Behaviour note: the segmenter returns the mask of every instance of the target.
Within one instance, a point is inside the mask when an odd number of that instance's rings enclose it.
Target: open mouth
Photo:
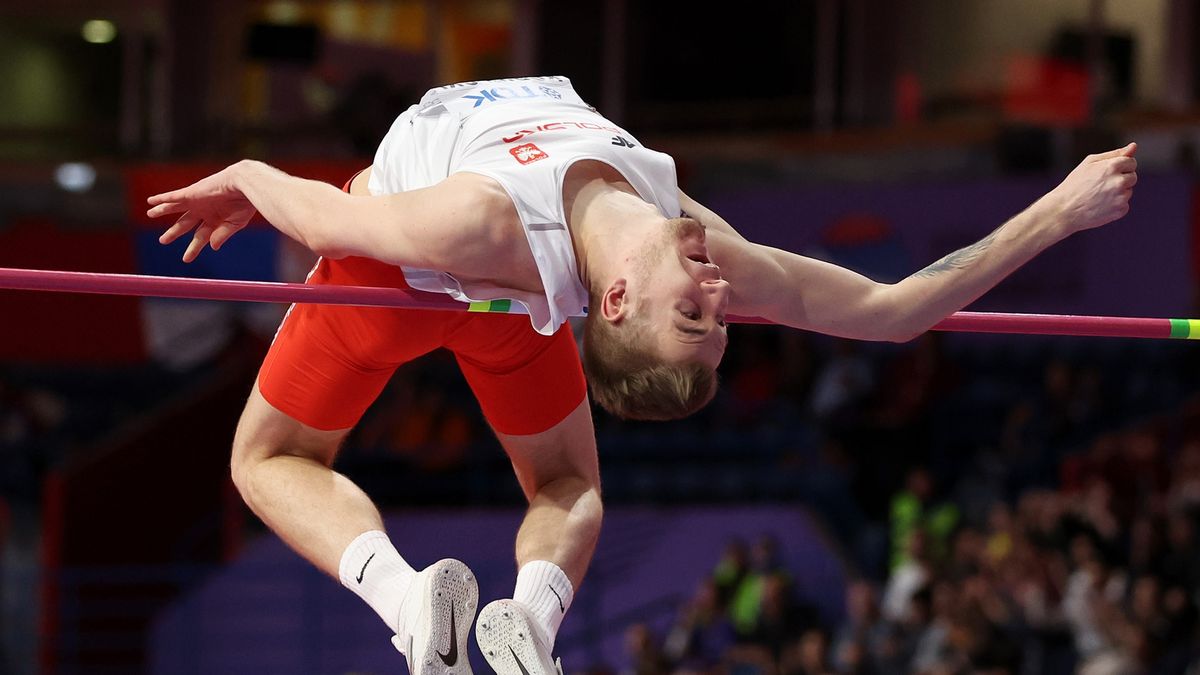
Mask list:
[[[704,264],[710,264],[710,261],[707,256],[703,253],[694,253],[687,256],[689,260],[695,261]]]

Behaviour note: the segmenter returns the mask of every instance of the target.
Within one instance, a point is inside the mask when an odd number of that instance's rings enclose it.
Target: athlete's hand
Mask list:
[[[1047,202],[1058,210],[1066,229],[1065,234],[1101,226],[1122,217],[1128,213],[1133,190],[1137,182],[1137,161],[1134,157],[1137,147],[1135,143],[1131,143],[1122,148],[1096,155],[1089,155],[1068,175],[1064,181],[1046,196]]]
[[[146,213],[151,217],[180,214],[176,222],[159,237],[160,244],[169,244],[189,232],[195,231],[183,257],[184,262],[193,262],[207,244],[216,252],[233,234],[244,228],[257,210],[236,186],[236,176],[240,164],[235,164],[182,189],[150,196],[147,201],[151,206]]]

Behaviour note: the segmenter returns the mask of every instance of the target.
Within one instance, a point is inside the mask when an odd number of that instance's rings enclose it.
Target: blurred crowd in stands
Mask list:
[[[837,484],[858,497],[848,503],[834,488],[808,492],[814,511],[825,514],[831,537],[842,544],[853,571],[841,615],[823,616],[807,602],[772,552],[776,542],[734,543],[666,630],[639,624],[626,635],[630,674],[725,673],[737,675],[1046,674],[1179,674],[1200,672],[1200,401],[1187,393],[1193,357],[1142,352],[1079,353],[1034,347],[1029,355],[990,351],[978,360],[950,356],[932,337],[904,349],[870,357],[848,343],[834,344],[828,359],[816,362],[806,400],[826,439],[815,473],[845,476]],[[756,376],[735,370],[727,389],[739,392],[748,379],[770,378],[766,367]]]
[[[910,473],[910,487],[895,494],[891,523],[896,549],[885,579],[857,578],[847,588],[844,615],[823,618],[794,593],[788,571],[774,564],[765,541],[755,545],[748,556],[743,544],[734,541],[665,634],[657,636],[643,624],[628,632],[628,650],[633,673],[734,673],[762,675],[1014,673],[1159,674],[1195,672],[1200,665],[1197,602],[1200,585],[1200,539],[1196,531],[1200,489],[1200,444],[1193,440],[1180,449],[1169,473],[1158,440],[1141,428],[1120,439],[1101,439],[1077,461],[1064,463],[1061,489],[1028,489],[1013,504],[998,499],[983,522],[959,522],[954,504],[926,501],[919,496],[927,477],[922,468]]]
[[[841,616],[819,612],[801,597],[776,553],[786,539],[733,543],[669,628],[639,624],[627,634],[631,675],[690,672],[747,675],[950,673],[1200,673],[1197,601],[1200,585],[1200,410],[1190,372],[1197,372],[1193,346],[1175,342],[926,336],[906,345],[855,343],[767,327],[737,326],[722,371],[722,390],[714,404],[692,420],[668,424],[629,424],[598,415],[597,430],[609,503],[787,501],[808,504],[844,556],[852,579]],[[401,370],[357,429],[339,462],[385,506],[416,503],[519,503],[520,492],[451,358],[431,357]],[[84,374],[13,367],[0,372],[0,485],[8,502],[35,503],[46,468],[150,413],[208,367],[189,373],[137,370]]]

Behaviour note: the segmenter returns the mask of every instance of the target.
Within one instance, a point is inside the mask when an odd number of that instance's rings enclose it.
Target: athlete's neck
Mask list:
[[[655,206],[643,200],[632,186],[617,172],[608,166],[597,162],[579,162],[567,174],[563,191],[564,205],[581,279],[590,290],[596,277],[605,278],[634,258],[641,249],[650,230],[661,225],[662,217]]]

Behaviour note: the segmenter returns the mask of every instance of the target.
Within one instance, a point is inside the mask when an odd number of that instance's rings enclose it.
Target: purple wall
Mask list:
[[[710,206],[752,240],[845,263],[858,262],[859,271],[890,281],[927,265],[947,253],[975,241],[1052,189],[1061,178],[1037,177],[1001,181],[882,185],[841,185],[767,189],[709,197]],[[1190,315],[1193,301],[1191,259],[1191,211],[1195,180],[1184,174],[1141,174],[1128,216],[1101,229],[1076,234],[1042,254],[972,306],[976,310],[1024,312],[1109,314],[1177,317]],[[820,253],[831,248],[822,241],[830,227],[846,217],[875,219],[890,231],[884,238],[865,245],[879,256],[855,256],[845,247],[831,256]]]
[[[401,672],[403,659],[391,647],[387,630],[375,614],[355,596],[302,561],[273,536],[265,536],[248,546],[243,555],[158,617],[149,649],[152,673],[258,673]],[[735,536],[750,540],[767,531],[778,536],[787,566],[794,575],[800,595],[830,617],[840,616],[844,582],[841,564],[802,508],[610,509],[590,575],[560,633],[557,651],[570,671],[603,662],[616,667],[624,665],[623,632],[629,622],[640,619],[662,627],[672,619],[676,608],[712,569],[727,541]],[[481,603],[510,595],[515,574],[511,545],[522,513],[516,510],[418,511],[390,516],[387,529],[411,563],[422,567],[441,557],[457,557],[469,563],[480,581]],[[475,672],[488,672],[471,639]]]

